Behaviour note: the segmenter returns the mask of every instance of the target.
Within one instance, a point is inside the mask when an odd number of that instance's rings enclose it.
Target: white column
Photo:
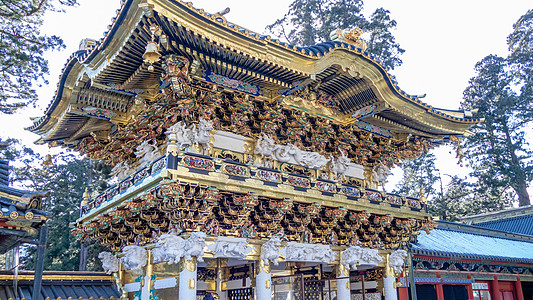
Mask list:
[[[351,298],[350,283],[349,274],[349,270],[345,268],[345,266],[341,264],[337,265],[337,271],[336,273],[337,277],[336,281],[337,289],[337,300],[350,300]]]
[[[218,267],[220,268],[217,268],[216,287],[216,293],[219,297],[219,300],[227,300],[227,293],[226,289],[227,281],[224,277],[224,270],[222,267]]]
[[[386,300],[398,300],[397,290],[395,286],[394,287],[395,277],[395,273],[392,267],[390,266],[389,261],[389,256],[387,253],[386,259],[385,272],[383,279],[383,288],[385,299]]]
[[[141,295],[139,300],[149,300],[150,294],[150,285],[151,279],[150,281],[150,276],[144,276],[142,285],[141,290]]]
[[[388,277],[384,277],[383,279],[385,300],[396,300],[398,299],[397,294],[397,290],[394,286],[395,278],[394,276],[390,276]]]
[[[183,270],[179,274],[179,299],[196,299],[197,283],[197,262],[195,257],[194,257],[189,261],[184,258],[182,258],[184,261],[184,266]]]
[[[257,262],[256,275],[256,284],[255,291],[257,300],[272,300],[271,279],[271,269],[269,264],[267,267],[262,259]]]

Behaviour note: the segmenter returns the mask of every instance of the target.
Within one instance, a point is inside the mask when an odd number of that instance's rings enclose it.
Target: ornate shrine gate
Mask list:
[[[359,291],[384,294],[387,300],[398,297],[393,284],[402,273],[406,247],[410,238],[434,227],[423,201],[379,191],[386,181],[389,169],[403,159],[413,159],[435,145],[469,133],[468,128],[479,121],[471,113],[436,109],[401,90],[385,69],[366,52],[358,30],[336,32],[337,40],[310,47],[290,45],[230,23],[223,14],[209,14],[179,0],[125,0],[106,36],[100,41],[84,39],[63,70],[57,94],[43,116],[27,129],[41,135],[40,142],[74,149],[92,159],[103,159],[113,167],[114,185],[96,197],[83,199],[82,213],[73,232],[82,240],[96,241],[108,247],[110,252],[101,253],[104,268],[115,275],[125,297],[141,299],[193,299],[214,292],[222,299],[270,299],[278,294],[275,279],[320,269],[320,275],[315,282],[322,298],[335,294],[338,300],[360,297]],[[368,283],[362,288],[349,280],[350,272],[364,272]]]

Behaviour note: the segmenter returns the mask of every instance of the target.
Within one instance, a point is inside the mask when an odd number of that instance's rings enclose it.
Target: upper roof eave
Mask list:
[[[210,14],[202,10],[195,9],[192,4],[177,0],[168,1],[154,0],[124,0],[122,5],[109,30],[96,46],[86,51],[78,51],[70,57],[62,72],[55,97],[46,110],[44,115],[31,126],[26,129],[35,133],[42,134],[49,130],[43,128],[49,123],[52,114],[61,115],[56,111],[61,101],[66,79],[70,74],[73,67],[76,63],[91,67],[95,70],[111,65],[109,60],[103,59],[110,54],[105,52],[112,45],[122,44],[126,41],[110,43],[117,35],[127,40],[128,36],[123,33],[132,31],[131,26],[137,26],[138,22],[134,21],[133,15],[139,16],[139,9],[145,15],[156,12],[181,23],[197,33],[208,38],[217,45],[246,53],[279,66],[309,75],[318,73],[329,65],[336,63],[349,70],[354,66],[354,61],[358,61],[358,70],[365,69],[365,76],[373,76],[372,81],[377,82],[383,80],[380,89],[391,101],[397,110],[402,111],[407,108],[418,113],[404,115],[419,121],[423,119],[429,124],[436,124],[436,128],[447,130],[453,135],[466,134],[468,127],[482,120],[476,118],[458,117],[457,113],[447,114],[444,110],[436,109],[421,101],[419,96],[412,96],[400,89],[393,78],[384,67],[369,54],[361,49],[347,43],[331,42],[320,44],[329,50],[314,53],[316,46],[304,47],[292,46],[270,37],[251,32],[244,28],[228,22],[223,16]]]

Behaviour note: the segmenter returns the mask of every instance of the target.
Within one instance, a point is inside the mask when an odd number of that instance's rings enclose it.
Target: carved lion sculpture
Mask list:
[[[343,265],[349,270],[355,270],[357,269],[357,265],[359,262],[361,258],[362,252],[362,248],[358,246],[351,246],[342,252],[341,263]]]
[[[271,239],[264,243],[261,248],[261,253],[260,257],[264,262],[265,265],[269,265],[271,260],[276,266],[280,263],[276,260],[280,257],[279,249],[281,245],[281,240],[280,236],[276,235],[274,235]]]
[[[407,256],[407,252],[404,250],[396,250],[390,255],[389,260],[389,265],[392,267],[394,271],[399,273],[403,271],[403,267],[405,259]]]
[[[203,250],[205,246],[206,233],[202,232],[193,232],[187,240],[185,240],[184,247],[184,256],[186,260],[191,260],[193,256],[196,257],[199,262],[204,262],[203,258],[204,252]]]
[[[362,251],[360,260],[360,264],[377,266],[383,259],[381,255],[379,255],[379,253],[377,249],[373,249],[363,248]]]
[[[106,271],[106,274],[110,275],[112,273],[118,272],[119,270],[119,262],[118,258],[113,255],[112,253],[108,252],[100,252],[98,256],[99,259],[101,260],[104,271]]]
[[[208,149],[208,148],[212,147],[212,143],[210,140],[212,133],[211,133],[214,129],[213,125],[213,121],[208,120],[201,118],[199,120],[198,127],[198,131],[196,135],[196,139],[194,140],[194,144],[198,145],[199,144]]]
[[[121,262],[125,269],[130,270],[138,270],[143,268],[147,263],[148,254],[147,256],[147,250],[142,247],[135,245],[130,245],[125,247],[124,246],[122,253],[125,255],[121,258]]]
[[[168,262],[168,264],[174,264],[179,263],[180,259],[184,256],[185,252],[185,240],[175,235],[169,234],[163,234],[159,237],[154,249],[152,249],[153,261],[155,263],[164,262]]]

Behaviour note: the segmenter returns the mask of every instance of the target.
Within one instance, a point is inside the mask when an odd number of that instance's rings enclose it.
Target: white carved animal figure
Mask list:
[[[145,141],[139,145],[136,149],[135,153],[134,153],[139,160],[139,169],[149,164],[153,161],[160,156],[159,150],[156,142],[153,138],[152,140]]]
[[[286,253],[287,259],[293,261],[318,261],[326,263],[331,263],[335,259],[335,255],[329,246],[325,245],[311,244],[289,243],[285,249]]]
[[[407,252],[404,250],[395,250],[389,257],[389,264],[393,269],[394,271],[399,273],[403,271],[403,267],[405,259],[407,256]]]
[[[244,258],[251,250],[246,241],[232,240],[221,239],[219,238],[215,244],[210,246],[209,249],[215,253],[215,257],[229,257]]]
[[[363,248],[361,255],[360,262],[360,264],[371,265],[375,266],[382,262],[383,258],[379,254],[377,249],[373,249]]]
[[[264,262],[265,265],[269,265],[271,260],[276,266],[280,263],[276,260],[279,258],[280,254],[279,252],[281,244],[281,240],[279,236],[275,235],[271,238],[271,239],[264,243],[261,248],[261,253],[260,257]]]
[[[184,256],[187,261],[191,260],[193,256],[196,257],[199,262],[203,262],[204,249],[205,245],[206,233],[202,232],[193,232],[188,239],[185,240],[184,247]]]
[[[185,122],[181,121],[180,121],[173,125],[174,126],[169,127],[165,133],[167,135],[171,134],[175,134],[176,136],[176,141],[180,149],[185,148],[183,147],[191,146],[193,143],[193,130],[190,128],[186,128],[186,126]]]
[[[272,153],[276,146],[274,140],[267,135],[263,134],[261,135],[260,135],[256,143],[255,150],[254,148],[254,153],[257,154],[261,155],[261,157],[269,157],[273,154]]]
[[[360,261],[362,252],[362,248],[358,246],[350,246],[350,247],[343,251],[342,253],[341,260],[341,264],[345,266],[347,270],[357,270],[357,265]]]
[[[162,234],[158,239],[156,245],[152,251],[153,261],[154,263],[165,262],[165,260],[169,264],[174,264],[179,263],[180,259],[184,256],[185,252],[185,240],[175,235],[169,234]]]
[[[125,247],[124,246],[122,253],[125,255],[121,258],[121,262],[125,269],[130,270],[138,270],[143,268],[147,263],[148,254],[147,256],[147,250],[142,247],[135,245],[130,245]]]
[[[121,181],[130,175],[134,172],[134,170],[130,168],[126,161],[121,161],[114,166],[111,171],[110,174],[111,178],[116,176],[119,182]]]
[[[328,245],[327,248],[328,249],[320,249],[322,250],[318,251],[317,252],[318,255],[316,255],[317,259],[316,260],[324,262],[329,263],[333,262],[335,259],[335,254]]]
[[[192,142],[197,145],[199,144],[206,148],[206,149],[211,147],[212,145],[211,138],[213,129],[213,121],[208,120],[201,118],[200,117],[198,125],[197,134],[195,135],[196,139]]]
[[[106,274],[110,275],[111,273],[115,273],[119,271],[119,262],[118,258],[113,255],[112,253],[108,252],[103,252],[99,253],[98,258],[101,260],[104,271],[106,271]]]
[[[285,146],[283,145],[275,145],[275,147],[272,153],[272,157],[276,160],[280,162],[289,162],[292,156],[291,153],[292,151],[294,155],[294,148],[293,150],[294,145],[290,144],[289,144]]]
[[[388,167],[381,163],[380,164],[374,167],[372,171],[372,178],[378,187],[380,186],[382,187],[386,184],[386,180],[387,178],[391,173]]]
[[[338,180],[342,179],[350,163],[350,159],[343,153],[345,152],[341,152],[341,156],[339,156],[336,160],[335,158],[331,156],[330,159],[330,168],[329,166],[330,172],[334,175],[333,179]]]
[[[327,165],[327,164],[329,160],[324,156],[316,152],[307,152],[303,151],[302,150],[303,154],[300,160],[301,162],[300,164],[306,167],[314,169],[319,169]]]

